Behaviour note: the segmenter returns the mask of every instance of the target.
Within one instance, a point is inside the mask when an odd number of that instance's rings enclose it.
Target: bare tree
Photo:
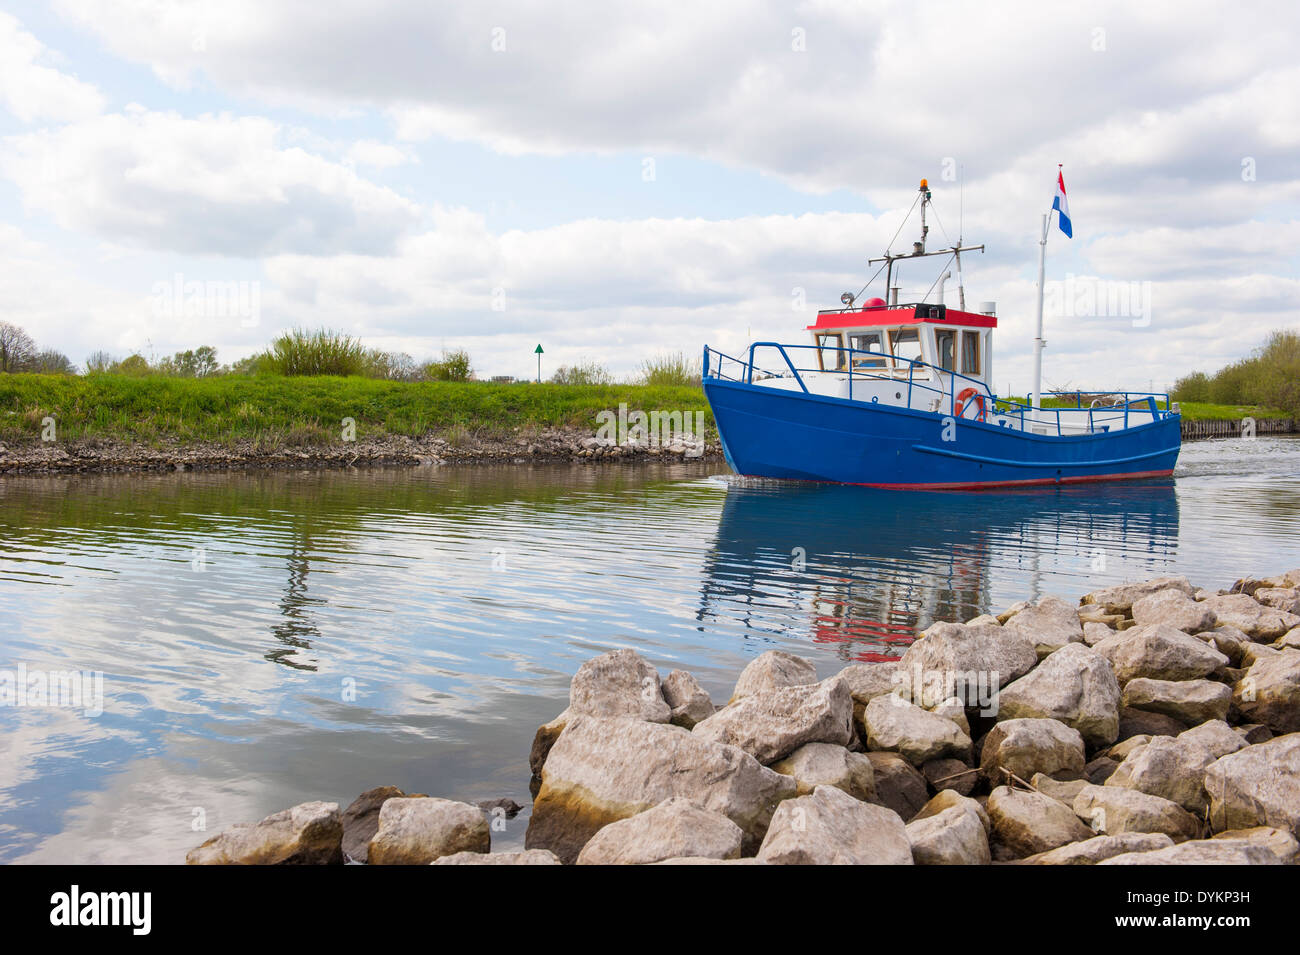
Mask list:
[[[33,340],[22,328],[7,322],[0,322],[0,372],[13,372],[25,370],[35,357],[36,346]]]

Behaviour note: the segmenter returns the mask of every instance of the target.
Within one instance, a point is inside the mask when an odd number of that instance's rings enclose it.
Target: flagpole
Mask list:
[[[1045,280],[1045,253],[1049,227],[1050,212],[1042,216],[1042,230],[1039,243],[1040,249],[1037,284],[1036,335],[1034,342],[1034,368],[1032,406],[1035,410],[1041,409],[1042,369],[1042,352],[1045,343],[1043,339],[1044,286]]]

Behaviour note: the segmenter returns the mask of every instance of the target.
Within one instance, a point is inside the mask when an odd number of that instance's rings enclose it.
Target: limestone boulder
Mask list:
[[[1147,852],[1170,847],[1175,844],[1168,836],[1161,833],[1126,832],[1114,835],[1102,835],[1080,842],[1069,844],[1047,852],[1034,855],[1024,860],[1025,864],[1040,865],[1094,865],[1106,859],[1129,853]]]
[[[878,662],[853,664],[844,668],[837,675],[847,683],[855,705],[864,706],[876,697],[894,692],[899,688],[901,682],[898,678],[899,666],[897,661],[884,661]]]
[[[1229,830],[1214,834],[1211,839],[1248,843],[1265,847],[1274,853],[1283,864],[1294,865],[1300,862],[1300,842],[1293,833],[1287,830],[1268,826],[1260,826],[1247,829]]]
[[[1236,628],[1257,641],[1267,642],[1276,639],[1300,624],[1300,615],[1260,603],[1253,597],[1243,594],[1214,595],[1203,602],[1214,611],[1219,622]]]
[[[952,790],[961,795],[969,795],[974,789],[979,780],[978,770],[957,759],[951,758],[941,758],[928,761],[921,766],[920,770],[929,786],[936,791]]]
[[[740,858],[743,839],[743,831],[725,815],[701,807],[682,797],[671,797],[651,809],[609,824],[597,831],[581,850],[577,859],[578,865],[649,864],[673,858],[696,857],[731,859]]]
[[[1055,799],[1041,793],[998,786],[990,793],[986,808],[991,821],[994,839],[1014,857],[1023,858],[1091,838],[1094,833],[1083,824],[1071,809]]]
[[[1088,779],[1058,780],[1041,772],[1035,774],[1029,782],[1034,789],[1059,801],[1068,806],[1073,806],[1074,799],[1082,789],[1089,785]]]
[[[1266,847],[1243,841],[1198,840],[1186,842],[1162,849],[1118,855],[1097,864],[1102,865],[1185,865],[1208,866],[1239,865],[1274,865],[1281,864],[1277,856]]]
[[[670,722],[690,730],[695,724],[712,715],[716,710],[708,694],[693,676],[685,670],[677,669],[670,672],[663,682],[662,689],[665,701],[670,706]]]
[[[753,691],[695,725],[691,732],[702,739],[738,747],[765,764],[777,761],[809,742],[823,742],[846,746],[853,740],[852,716],[853,706],[847,683],[838,676],[819,683],[795,685],[774,689]]]
[[[1243,736],[1232,729],[1225,721],[1216,719],[1205,722],[1180,734],[1179,739],[1193,740],[1205,746],[1216,759],[1245,748],[1249,743]]]
[[[632,649],[620,649],[597,656],[583,663],[571,681],[569,710],[571,714],[607,718],[625,717],[666,724],[671,718],[671,709],[664,699],[658,671]]]
[[[567,709],[547,723],[540,726],[536,732],[530,749],[529,762],[531,772],[534,777],[540,777],[543,766],[551,748],[562,732],[570,717],[570,710]]]
[[[1084,635],[1084,643],[1089,646],[1094,646],[1103,640],[1115,635],[1117,631],[1110,626],[1096,621],[1085,621],[1083,625]]]
[[[344,861],[342,850],[343,827],[338,804],[314,800],[271,815],[254,824],[238,824],[208,840],[187,854],[186,863],[190,865],[325,865],[340,864]]]
[[[911,843],[901,818],[891,810],[860,801],[833,786],[821,786],[808,795],[784,801],[777,809],[757,855],[758,859],[769,864],[796,865],[912,865],[913,860]]]
[[[1150,711],[1121,706],[1117,741],[1124,741],[1141,736],[1145,737],[1164,736],[1177,736],[1189,728],[1186,724],[1170,716]]]
[[[1165,798],[1118,786],[1099,786],[1090,784],[1083,787],[1074,799],[1072,807],[1077,816],[1098,834],[1141,833],[1163,833],[1175,843],[1198,838],[1202,835],[1199,820],[1177,804]]]
[[[1134,748],[1107,781],[1106,786],[1127,788],[1161,797],[1176,803],[1198,818],[1202,817],[1209,801],[1205,787],[1205,772],[1216,759],[1206,746],[1195,740],[1157,736],[1144,745]]]
[[[1222,683],[1208,680],[1169,681],[1144,678],[1130,680],[1124,687],[1122,700],[1125,707],[1148,710],[1170,716],[1184,723],[1194,726],[1209,720],[1225,721],[1232,702],[1233,690]]]
[[[892,810],[904,819],[910,818],[927,803],[928,795],[927,785],[925,776],[899,754],[890,752],[870,752],[865,755],[872,767],[877,803]]]
[[[434,865],[563,865],[559,858],[547,850],[525,850],[519,852],[485,853],[464,851],[441,857],[433,861]]]
[[[441,857],[464,851],[486,853],[490,851],[490,832],[488,822],[482,811],[470,804],[439,798],[396,798],[387,799],[380,809],[377,832],[370,841],[367,852],[368,863],[372,865],[426,865]]]
[[[866,706],[864,713],[864,723],[867,733],[867,745],[870,750],[897,752],[914,765],[919,766],[930,760],[943,757],[965,758],[970,756],[971,738],[953,721],[891,694],[877,697]]]
[[[961,807],[952,807],[936,814],[918,819],[906,825],[906,834],[911,844],[913,860],[918,865],[987,865],[991,860],[987,831],[976,814]]]
[[[1083,627],[1075,607],[1059,597],[1048,595],[1027,606],[1008,620],[1005,626],[1007,630],[1024,634],[1032,641],[1040,658],[1071,643],[1082,643],[1084,639]]]
[[[1168,680],[1189,680],[1202,678],[1229,664],[1228,658],[1198,638],[1166,625],[1154,624],[1130,628],[1098,643],[1093,648],[1108,658],[1119,684],[1138,678]]]
[[[747,665],[738,679],[729,702],[733,703],[747,696],[760,692],[764,693],[787,687],[818,683],[816,668],[810,661],[785,651],[771,650],[760,655]]]
[[[1209,822],[1215,832],[1264,826],[1286,829],[1300,835],[1300,733],[1290,733],[1221,757],[1208,766],[1204,776],[1204,787],[1209,799]]]
[[[1084,740],[1078,731],[1054,719],[1019,718],[999,722],[989,731],[983,743],[980,766],[981,775],[994,785],[1005,780],[1005,770],[1022,780],[1029,781],[1037,772],[1060,778],[1077,778],[1082,776],[1086,760]]]
[[[1038,662],[1034,641],[1023,632],[985,624],[972,626],[963,624],[935,623],[911,644],[900,661],[900,667],[910,689],[910,699],[924,706],[934,706],[957,695],[970,707],[989,699],[998,689],[1028,673]]]
[[[852,752],[840,745],[820,742],[805,744],[786,757],[771,764],[769,769],[795,779],[797,796],[807,795],[820,785],[834,786],[861,800],[876,801],[876,792],[871,761],[864,754]]]
[[[1286,649],[1259,656],[1232,690],[1233,701],[1246,721],[1266,725],[1274,734],[1288,734],[1300,731],[1300,649]]]
[[[565,862],[573,861],[587,841],[603,826],[648,810],[674,796],[683,796],[701,807],[726,815],[744,831],[746,846],[751,852],[761,840],[778,802],[795,794],[795,780],[770,770],[739,748],[711,740],[679,727],[637,720],[574,717],[556,742],[546,762],[527,831],[526,847],[550,849]]]
[[[1162,625],[1193,634],[1214,629],[1217,624],[1216,613],[1203,602],[1198,602],[1180,589],[1165,589],[1141,598],[1132,605],[1132,617],[1138,625]]]
[[[1118,733],[1119,721],[1120,687],[1108,660],[1103,654],[1081,643],[1072,643],[1052,653],[1028,674],[1004,687],[998,697],[998,715],[1000,719],[1036,718],[1056,720],[1077,730],[1091,746],[1103,746],[1114,742]]]
[[[1300,649],[1300,627],[1296,627],[1289,631],[1270,645],[1272,647],[1279,650],[1288,649]]]
[[[1227,657],[1231,666],[1241,666],[1246,650],[1252,643],[1249,637],[1234,627],[1221,625],[1209,630],[1194,635],[1208,643]]]
[[[378,829],[378,816],[383,803],[394,797],[404,798],[408,795],[396,786],[385,786],[371,789],[357,797],[344,811],[341,818],[343,827],[342,848],[347,858],[360,863],[366,863],[369,842]]]
[[[1095,605],[1103,608],[1106,613],[1128,615],[1136,602],[1144,597],[1166,590],[1178,590],[1190,597],[1194,594],[1194,589],[1186,577],[1166,576],[1141,582],[1111,586],[1085,595],[1080,602],[1085,605]]]
[[[958,808],[974,814],[987,834],[992,832],[992,825],[986,809],[979,800],[964,796],[952,791],[940,791],[911,816],[909,824],[940,814],[951,808]]]
[[[1300,615],[1300,589],[1292,587],[1286,588],[1274,587],[1276,588],[1261,588],[1252,595],[1253,599],[1262,605],[1283,611],[1292,615]]]

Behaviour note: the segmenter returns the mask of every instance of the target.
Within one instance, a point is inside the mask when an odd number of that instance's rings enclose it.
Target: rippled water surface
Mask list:
[[[850,660],[895,657],[918,629],[937,619],[966,619],[1032,595],[1055,593],[1071,598],[1108,583],[1175,571],[1216,589],[1243,573],[1300,567],[1300,441],[1288,438],[1188,443],[1173,481],[1013,492],[925,493],[733,482],[719,465],[367,470],[305,473],[0,478],[0,671],[103,671],[104,713],[46,707],[0,707],[0,861],[174,862],[215,831],[312,798],[339,802],[381,783],[457,799],[528,798],[527,753],[534,729],[565,707],[569,677],[583,660],[610,647],[635,646],[663,671],[684,666],[723,699],[745,661],[771,647],[787,648],[814,659],[826,675]],[[527,811],[493,837],[498,846],[521,844]]]

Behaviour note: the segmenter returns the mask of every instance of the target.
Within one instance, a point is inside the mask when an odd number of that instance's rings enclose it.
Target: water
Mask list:
[[[924,493],[732,482],[718,465],[370,470],[355,472],[0,478],[0,669],[103,671],[103,715],[58,708],[0,707],[0,862],[171,862],[220,829],[314,798],[342,803],[376,784],[468,800],[509,796],[528,804],[527,753],[534,729],[565,707],[569,678],[582,661],[611,647],[634,646],[662,669],[688,668],[721,700],[747,660],[774,646],[806,655],[827,675],[851,660],[896,657],[918,629],[937,619],[965,619],[1044,592],[1072,598],[1109,583],[1173,572],[1215,589],[1242,573],[1300,568],[1300,440],[1264,438],[1188,444],[1174,481],[999,493]],[[493,837],[498,848],[522,844],[527,811]]]

